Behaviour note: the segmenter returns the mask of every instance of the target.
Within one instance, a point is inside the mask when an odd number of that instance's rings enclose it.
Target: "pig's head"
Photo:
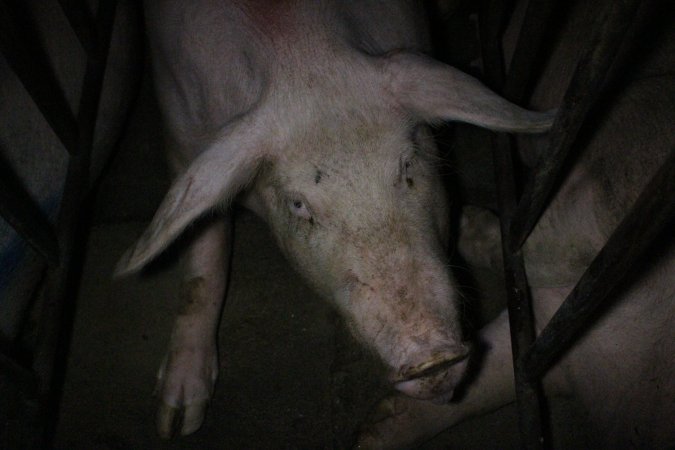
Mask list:
[[[333,300],[344,315],[357,337],[376,351],[391,370],[390,379],[400,391],[418,398],[448,398],[465,370],[469,347],[463,341],[456,301],[457,295],[446,260],[446,242],[448,237],[447,202],[439,176],[436,149],[425,123],[456,119],[497,130],[524,132],[543,132],[551,125],[551,115],[526,111],[496,96],[474,79],[454,69],[418,55],[399,53],[378,58],[363,57],[340,69],[283,80],[283,88],[269,89],[256,108],[229,125],[175,182],[147,231],[119,264],[119,273],[135,272],[157,255],[196,218],[237,198],[267,221],[281,248],[298,269],[321,294]],[[293,96],[288,96],[288,86],[293,86]]]

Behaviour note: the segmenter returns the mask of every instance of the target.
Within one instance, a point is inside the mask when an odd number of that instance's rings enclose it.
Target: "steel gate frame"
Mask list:
[[[37,39],[34,25],[20,1],[0,0],[0,51],[38,108],[69,154],[68,166],[56,224],[51,223],[19,183],[9,167],[0,167],[0,214],[47,263],[47,273],[40,290],[40,307],[37,338],[30,362],[24,363],[0,351],[0,381],[15,388],[19,399],[13,412],[24,429],[14,431],[10,436],[0,436],[0,442],[21,448],[48,448],[54,436],[62,379],[65,373],[66,353],[69,342],[75,303],[76,284],[82,260],[83,242],[78,242],[83,226],[83,211],[90,182],[90,165],[94,133],[118,0],[100,0],[94,18],[90,14],[85,0],[58,0],[62,10],[86,54],[86,65],[77,115],[72,111]]]
[[[513,358],[518,416],[522,448],[539,449],[547,447],[542,424],[542,395],[541,378],[575,341],[584,329],[598,319],[594,315],[601,305],[610,303],[617,286],[629,271],[631,264],[644,256],[656,239],[675,216],[675,148],[643,190],[634,204],[540,334],[536,337],[528,282],[523,261],[522,247],[550,201],[552,192],[588,112],[597,99],[608,71],[640,5],[640,0],[609,1],[607,9],[598,19],[588,44],[582,53],[550,132],[547,151],[518,199],[514,177],[513,142],[506,133],[493,134],[492,138],[506,288]],[[508,12],[504,0],[483,0],[479,16],[479,30],[486,82],[509,100],[521,105],[533,74],[534,62],[541,49],[541,42],[555,5],[555,0],[530,0],[507,75],[505,71],[501,47],[501,39]]]

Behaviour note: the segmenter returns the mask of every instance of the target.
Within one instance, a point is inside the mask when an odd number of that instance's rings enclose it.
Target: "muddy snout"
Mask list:
[[[463,349],[438,353],[418,364],[403,366],[390,378],[397,390],[411,397],[424,400],[431,400],[444,403],[450,400],[455,388],[462,378],[466,370],[469,354],[468,349]]]

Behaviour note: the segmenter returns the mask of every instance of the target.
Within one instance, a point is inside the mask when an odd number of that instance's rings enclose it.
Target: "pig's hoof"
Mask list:
[[[420,445],[448,427],[452,424],[452,406],[435,404],[428,401],[414,399],[402,396],[392,396],[380,402],[371,413],[365,424],[361,427],[357,440],[356,449],[408,449]]]
[[[193,433],[201,426],[209,400],[212,394],[218,370],[216,347],[207,349],[174,350],[169,353],[160,367],[156,391],[160,401],[157,417],[157,427],[158,433],[162,438],[166,438]]]
[[[166,439],[180,435],[187,435],[192,433],[199,429],[203,421],[205,412],[209,400],[204,400],[188,405],[184,405],[181,407],[175,407],[167,404],[162,401],[158,409],[157,422],[157,426],[158,432],[161,437]]]

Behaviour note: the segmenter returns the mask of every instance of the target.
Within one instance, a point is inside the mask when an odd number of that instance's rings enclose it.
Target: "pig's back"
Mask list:
[[[198,152],[204,141],[227,125],[232,120],[253,108],[270,87],[279,90],[278,73],[299,72],[319,59],[334,58],[334,48],[351,48],[363,53],[378,54],[401,48],[423,51],[429,50],[429,39],[424,11],[420,1],[370,1],[307,0],[299,1],[243,0],[237,1],[203,0],[187,2],[179,0],[146,1],[145,12],[149,39],[154,59],[152,63],[157,93],[169,138],[185,153]]]

